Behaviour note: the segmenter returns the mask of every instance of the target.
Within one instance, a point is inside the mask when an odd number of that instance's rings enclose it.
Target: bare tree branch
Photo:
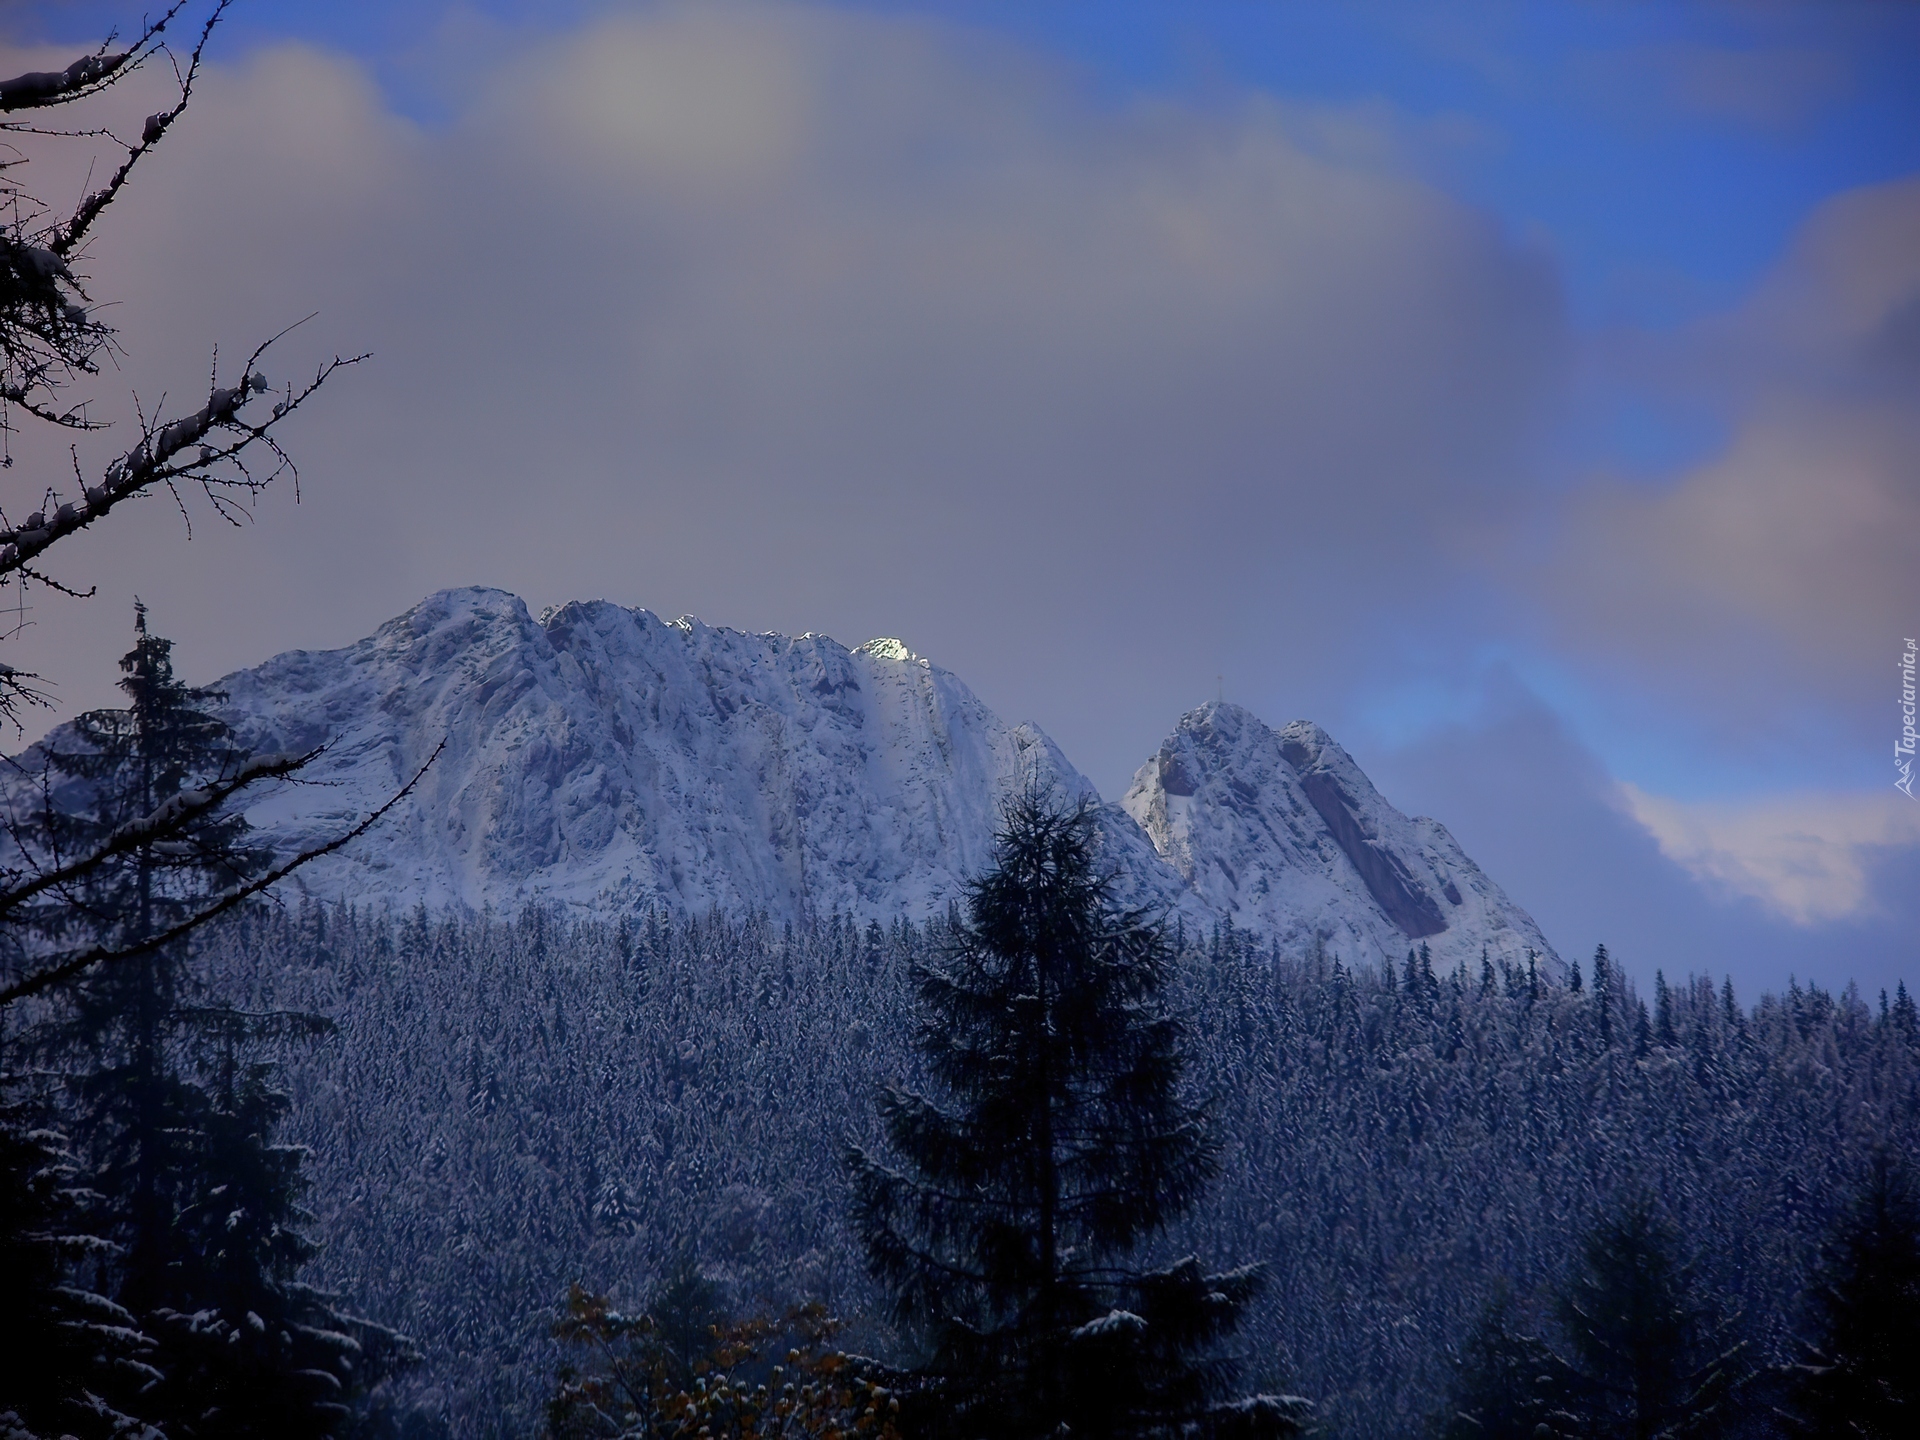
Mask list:
[[[324,745],[302,754],[284,753],[250,757],[234,775],[205,786],[179,792],[149,814],[117,826],[105,844],[85,856],[36,875],[7,890],[0,890],[0,919],[32,896],[78,881],[112,859],[144,846],[167,841],[185,831],[193,822],[219,809],[232,796],[257,781],[289,776],[323,753]]]
[[[59,540],[94,523],[121,502],[154,487],[184,480],[198,485],[211,497],[221,490],[257,493],[291,465],[289,457],[272,441],[269,432],[310,397],[337,370],[368,358],[365,354],[331,360],[297,393],[290,388],[268,419],[256,424],[241,417],[241,407],[269,387],[254,367],[272,340],[257,348],[239,385],[212,388],[201,409],[162,426],[155,421],[143,423],[141,441],[108,467],[100,484],[86,487],[80,499],[59,504],[50,515],[37,511],[16,529],[0,529],[0,579],[19,570]],[[254,442],[263,442],[277,459],[273,472],[262,478],[247,470],[241,456]],[[224,462],[233,466],[235,474],[223,474],[212,468]],[[222,437],[214,447],[200,443],[218,431]]]
[[[90,96],[124,76],[160,47],[160,36],[169,22],[184,8],[187,0],[176,0],[157,20],[148,23],[138,38],[120,52],[110,52],[113,35],[93,54],[82,57],[60,71],[27,73],[0,82],[0,114],[64,104]]]
[[[163,948],[278,882],[305,864],[340,849],[363,834],[406,798],[416,787],[447,746],[444,738],[423,766],[398,792],[349,830],[323,844],[307,850],[250,881],[221,892],[199,910],[160,933],[132,946],[96,945],[57,960],[0,990],[0,1009],[71,980],[93,966],[125,960]]]
[[[179,99],[172,108],[149,116],[144,123],[141,140],[128,148],[127,157],[104,187],[83,199],[75,213],[53,236],[48,245],[53,254],[64,259],[79,245],[97,218],[118,195],[126,183],[134,166],[162,137],[168,127],[186,109],[208,40],[230,0],[219,0],[205,22],[180,81]],[[173,8],[178,11],[183,0]]]

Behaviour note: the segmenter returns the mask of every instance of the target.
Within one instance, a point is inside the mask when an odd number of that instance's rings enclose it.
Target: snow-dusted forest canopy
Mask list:
[[[918,1079],[911,1041],[911,968],[946,943],[945,928],[651,916],[581,923],[531,909],[517,916],[377,913],[310,906],[251,912],[207,939],[199,965],[234,1006],[329,1014],[338,1034],[280,1055],[293,1138],[309,1146],[320,1252],[309,1277],[416,1340],[426,1359],[393,1390],[401,1409],[457,1435],[530,1434],[562,1359],[550,1327],[571,1281],[635,1306],[689,1255],[742,1314],[819,1298],[850,1322],[846,1344],[883,1355],[896,1345],[848,1224],[842,1145],[875,1142],[874,1086]],[[1192,1091],[1210,1099],[1226,1146],[1221,1180],[1157,1252],[1267,1265],[1271,1280],[1238,1340],[1252,1382],[1310,1396],[1329,1434],[1362,1438],[1437,1433],[1462,1347],[1492,1299],[1507,1294],[1528,1326],[1551,1333],[1550,1301],[1591,1225],[1621,1205],[1649,1199],[1680,1238],[1694,1304],[1730,1323],[1761,1368],[1797,1358],[1825,1241],[1880,1148],[1920,1149],[1920,1026],[1911,1000],[1796,987],[1749,1004],[1705,977],[1635,994],[1614,970],[1576,990],[1510,966],[1350,971],[1335,955],[1289,958],[1222,931],[1180,937],[1175,992],[1190,1029]]]

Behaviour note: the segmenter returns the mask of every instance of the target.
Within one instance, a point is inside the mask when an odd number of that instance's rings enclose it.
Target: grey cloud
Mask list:
[[[824,630],[852,643],[893,632],[970,679],[997,708],[1044,723],[1106,789],[1117,785],[1231,655],[1270,674],[1364,667],[1353,639],[1453,586],[1464,539],[1523,486],[1536,419],[1556,386],[1566,344],[1552,267],[1476,213],[1415,182],[1309,154],[1278,110],[1256,102],[1204,113],[1164,101],[1114,109],[1018,51],[923,23],[779,6],[644,8],[527,50],[476,81],[461,119],[438,131],[396,120],[353,65],[303,49],[270,51],[211,77],[161,181],[135,193],[95,267],[124,310],[130,379],[199,373],[214,341],[231,346],[318,307],[289,354],[371,348],[372,365],[343,379],[296,436],[305,479],[299,512],[272,498],[241,543],[114,531],[89,552],[95,575],[153,602],[197,668],[245,664],[288,644],[342,643],[439,584],[502,583],[538,603],[594,594],[756,629]],[[61,646],[60,670],[104,672],[109,649]]]

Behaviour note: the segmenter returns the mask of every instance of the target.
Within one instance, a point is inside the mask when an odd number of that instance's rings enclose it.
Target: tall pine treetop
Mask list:
[[[879,1113],[901,1169],[854,1149],[850,1153],[857,1219],[875,1273],[894,1291],[896,1318],[929,1341],[929,1433],[971,1436],[1158,1435],[1205,1414],[1268,1434],[1292,1429],[1285,1408],[1272,1402],[1211,1411],[1233,1372],[1211,1349],[1235,1325],[1259,1284],[1253,1269],[1209,1276],[1191,1259],[1155,1271],[1129,1267],[1130,1252],[1194,1204],[1215,1172],[1215,1151],[1202,1110],[1180,1094],[1183,1028],[1161,1001],[1171,956],[1161,928],[1143,913],[1115,908],[1097,862],[1092,811],[1032,789],[1007,804],[993,869],[973,883],[951,952],[917,971],[922,1014],[915,1040],[945,1095],[936,1100],[890,1087],[880,1092]]]

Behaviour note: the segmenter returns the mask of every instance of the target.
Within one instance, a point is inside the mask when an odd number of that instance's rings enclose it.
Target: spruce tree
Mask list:
[[[857,1223],[875,1273],[892,1291],[896,1319],[926,1339],[928,1388],[908,1430],[966,1440],[1173,1434],[1185,1423],[1282,1435],[1295,1430],[1288,1406],[1266,1397],[1219,1406],[1235,1368],[1213,1348],[1239,1321],[1261,1278],[1255,1268],[1210,1275],[1192,1258],[1158,1269],[1131,1268],[1129,1257],[1198,1199],[1217,1169],[1204,1112],[1181,1095],[1183,1028],[1162,1000],[1171,955],[1161,928],[1142,913],[1117,910],[1096,864],[1093,813],[1029,789],[1006,806],[993,869],[971,884],[966,917],[943,961],[918,968],[918,1046],[944,1098],[884,1088],[877,1105],[899,1169],[855,1147],[849,1154]]]
[[[270,1067],[256,1063],[215,1089],[201,1140],[202,1181],[179,1217],[170,1290],[179,1308],[159,1307],[150,1318],[165,1379],[155,1388],[153,1404],[172,1434],[206,1440],[233,1440],[262,1435],[311,1440],[348,1433],[357,1399],[375,1384],[418,1358],[409,1340],[337,1309],[334,1297],[299,1281],[298,1274],[317,1249],[300,1228],[314,1219],[302,1206],[304,1150],[274,1140],[290,1102],[270,1084]]]
[[[1611,1047],[1613,1039],[1613,968],[1610,956],[1604,944],[1598,944],[1592,962],[1592,983],[1591,988],[1597,1015],[1602,1047]]]
[[[1910,1042],[1920,1038],[1920,1010],[1905,986],[1904,979],[1897,983],[1895,999],[1890,1013],[1897,1032]]]
[[[1503,1292],[1489,1305],[1457,1360],[1455,1383],[1447,1414],[1437,1427],[1444,1440],[1535,1440],[1544,1425],[1552,1434],[1549,1418],[1564,1412],[1553,1355],[1542,1341],[1523,1333],[1517,1326],[1512,1299]]]
[[[1813,1301],[1819,1336],[1796,1367],[1789,1421],[1793,1434],[1886,1440],[1920,1431],[1920,1204],[1901,1165],[1884,1151],[1874,1157],[1865,1187],[1831,1249],[1829,1274]]]
[[[137,1314],[178,1299],[168,1279],[179,1240],[176,1223],[200,1172],[208,1097],[179,1067],[176,1041],[189,1023],[185,945],[156,947],[90,973],[73,987],[70,1011],[43,1036],[43,1045],[87,1062],[80,1079],[81,1133],[91,1143],[97,1166],[95,1184],[107,1195],[121,1246],[119,1299]],[[76,719],[71,743],[48,747],[49,798],[44,820],[48,850],[94,849],[118,828],[149,816],[187,790],[234,772],[246,757],[232,742],[229,728],[205,708],[223,697],[179,682],[172,669],[171,642],[149,632],[145,606],[136,606],[135,646],[120,660],[126,708],[90,711]],[[55,893],[27,915],[28,923],[50,937],[68,941],[78,932],[128,948],[166,931],[209,891],[260,869],[265,857],[246,843],[243,817],[217,813],[166,843],[140,845],[89,872],[72,888]]]
[[[1559,1299],[1558,1321],[1569,1347],[1557,1366],[1562,1408],[1553,1420],[1555,1432],[1622,1440],[1662,1440],[1666,1437],[1706,1437],[1725,1433],[1734,1421],[1734,1399],[1750,1377],[1743,1365],[1743,1345],[1728,1342],[1728,1324],[1714,1320],[1691,1294],[1691,1275],[1676,1257],[1677,1237],[1649,1203],[1636,1200],[1602,1221],[1588,1234],[1582,1247],[1581,1267]]]
[[[105,1245],[87,1213],[93,1197],[79,1181],[78,1167],[61,1134],[46,1127],[44,1111],[30,1100],[10,1099],[0,1105],[0,1276],[5,1280],[5,1302],[0,1309],[0,1436],[70,1435],[82,1440],[139,1434],[144,1427],[128,1412],[156,1375],[147,1362],[155,1345],[125,1310],[78,1280]]]
[[[92,1277],[152,1340],[153,1383],[144,1387],[136,1412],[174,1436],[328,1435],[343,1429],[354,1393],[407,1356],[405,1341],[343,1316],[295,1277],[313,1248],[299,1233],[303,1151],[274,1143],[287,1102],[267,1085],[267,1069],[243,1059],[246,1048],[266,1038],[319,1033],[327,1022],[303,1013],[245,1013],[219,1001],[191,976],[187,942],[144,946],[202,908],[208,894],[259,873],[270,857],[249,842],[244,817],[215,809],[161,841],[127,847],[25,911],[26,926],[56,945],[82,938],[133,952],[78,981],[34,1039],[35,1049],[73,1067],[74,1132],[87,1153],[108,1247],[97,1251]],[[209,707],[222,696],[183,684],[173,673],[170,642],[150,632],[144,607],[137,607],[135,645],[120,662],[127,706],[79,716],[68,740],[48,747],[40,843],[48,853],[99,851],[107,838],[239,770],[248,758]]]

